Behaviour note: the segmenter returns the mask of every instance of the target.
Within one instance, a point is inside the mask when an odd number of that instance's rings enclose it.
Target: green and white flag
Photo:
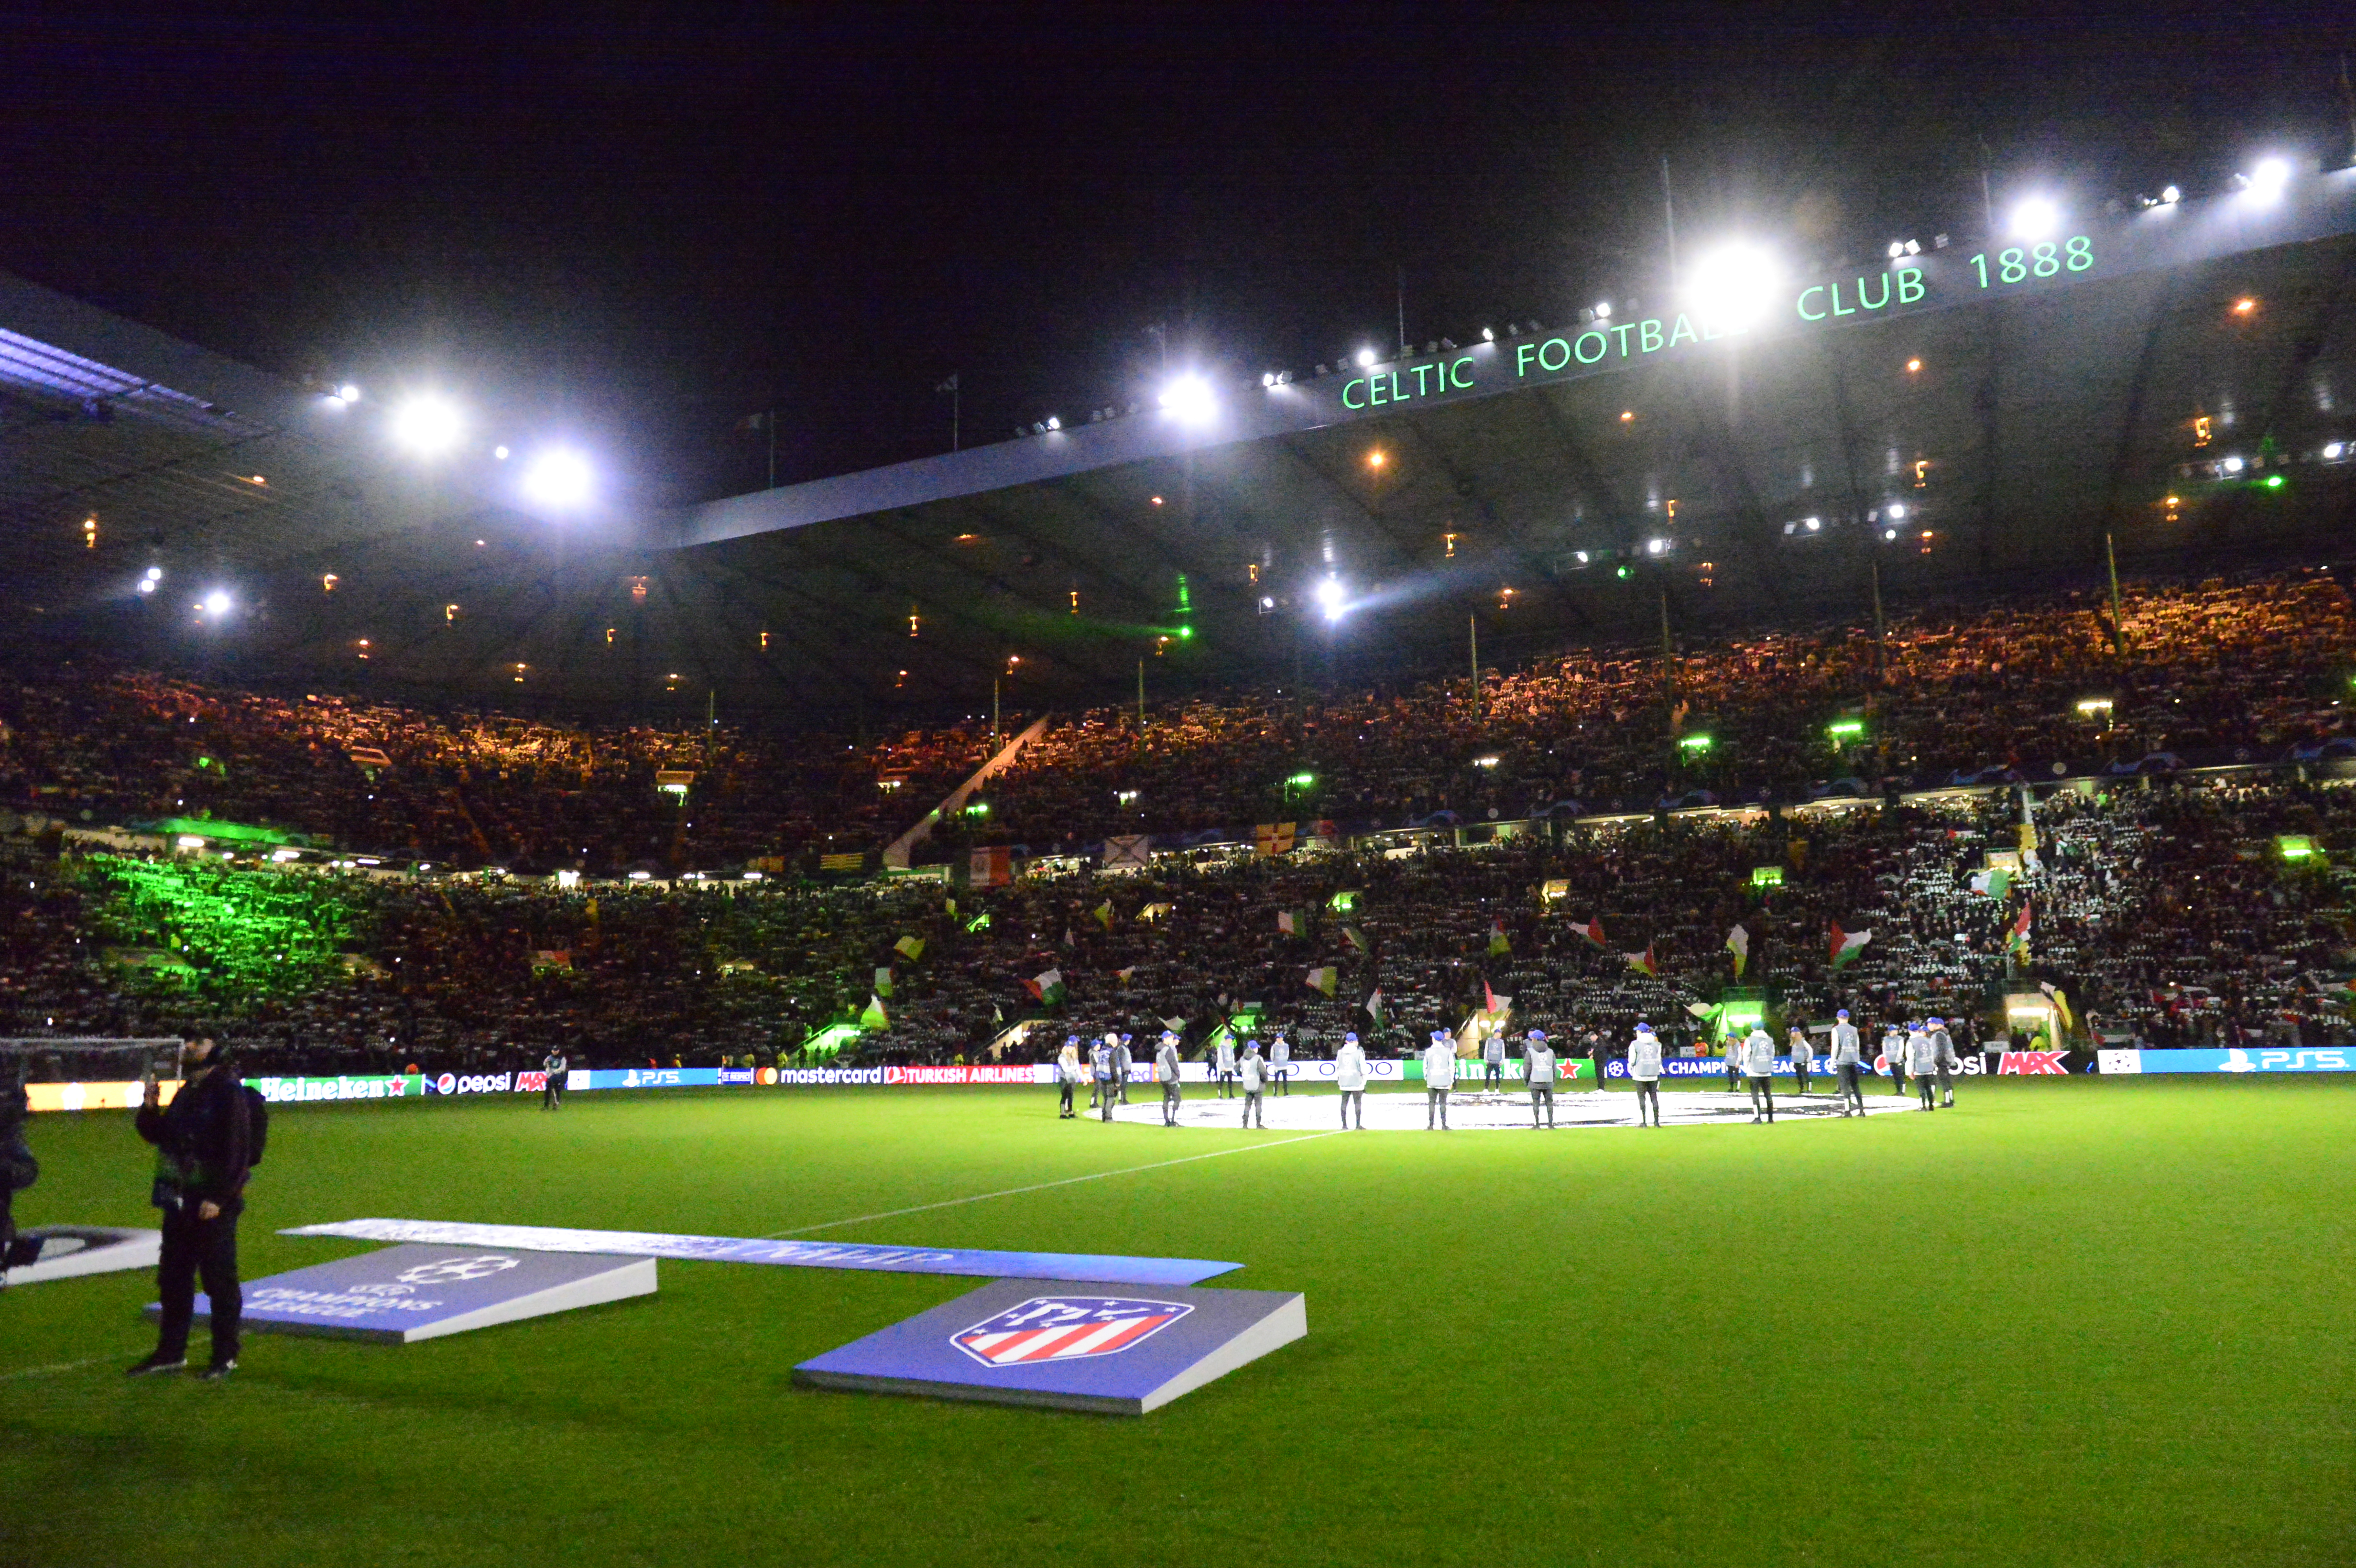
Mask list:
[[[874,972],[873,992],[878,997],[888,998],[893,996],[893,970],[888,966],[879,966]]]
[[[1338,983],[1338,970],[1333,966],[1323,966],[1309,970],[1306,976],[1306,983],[1309,987],[1318,991],[1331,998],[1335,993]]]
[[[884,1029],[888,1025],[888,1017],[880,997],[871,997],[871,1001],[859,1018],[859,1022],[862,1029],[873,1030]]]

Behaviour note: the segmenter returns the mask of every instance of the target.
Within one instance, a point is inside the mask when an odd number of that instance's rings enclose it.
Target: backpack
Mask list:
[[[267,1141],[269,1114],[267,1099],[250,1083],[241,1086],[246,1098],[249,1118],[248,1170],[258,1168],[262,1161]]]

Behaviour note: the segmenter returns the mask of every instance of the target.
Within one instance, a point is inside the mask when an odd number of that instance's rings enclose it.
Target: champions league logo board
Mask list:
[[[260,1279],[244,1286],[243,1326],[249,1329],[409,1343],[655,1293],[657,1263],[653,1258],[407,1244]],[[195,1302],[198,1321],[209,1321],[209,1300],[200,1294]]]
[[[1101,1283],[1001,1280],[798,1366],[796,1379],[819,1387],[1041,1406],[1107,1413],[1143,1414],[1306,1335],[1305,1298],[1298,1293],[1176,1288],[1135,1297],[1103,1294]]]

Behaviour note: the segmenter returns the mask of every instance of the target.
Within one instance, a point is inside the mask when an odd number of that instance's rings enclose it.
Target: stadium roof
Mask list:
[[[987,706],[993,676],[1011,675],[1010,708],[1122,701],[1145,667],[1150,687],[1462,666],[1468,615],[1488,651],[1742,619],[1799,604],[1863,608],[1874,571],[1892,598],[2100,562],[2107,530],[2126,562],[2331,537],[2356,492],[2356,170],[2104,217],[2017,245],[1922,237],[1917,251],[1775,276],[1736,272],[1719,297],[1624,303],[1613,318],[1501,328],[1495,342],[1422,345],[1384,365],[1312,368],[1271,385],[1185,385],[1171,408],[1150,408],[963,452],[652,516],[534,517],[485,453],[423,467],[386,445],[378,408],[348,407],[18,282],[0,278],[0,499],[34,590],[18,634],[189,667],[635,711],[927,712]],[[197,614],[190,590],[220,584],[238,600],[230,616]],[[135,592],[151,561],[175,592]]]

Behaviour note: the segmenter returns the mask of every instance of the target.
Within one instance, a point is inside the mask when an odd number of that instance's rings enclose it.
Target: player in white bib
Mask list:
[[[1886,1025],[1881,1042],[1882,1063],[1892,1079],[1894,1094],[1903,1096],[1905,1090],[1906,1032],[1899,1023],[1894,1020]]]
[[[1264,1130],[1263,1095],[1267,1080],[1267,1066],[1259,1052],[1257,1041],[1247,1041],[1247,1048],[1239,1064],[1239,1073],[1243,1089],[1243,1126],[1249,1127],[1256,1124]]]
[[[1165,1125],[1177,1126],[1181,1094],[1180,1037],[1173,1031],[1166,1030],[1162,1034],[1154,1062],[1155,1073],[1162,1089],[1163,1122]]]
[[[1762,1027],[1756,1025],[1740,1046],[1745,1078],[1753,1107],[1752,1125],[1773,1122],[1772,1083],[1775,1054],[1774,1041]]]
[[[1628,1049],[1628,1073],[1636,1089],[1639,1106],[1639,1125],[1646,1125],[1645,1109],[1650,1105],[1650,1125],[1660,1126],[1661,1113],[1658,1084],[1663,1070],[1663,1048],[1649,1023],[1640,1022]]]
[[[1554,1128],[1554,1106],[1557,1069],[1556,1056],[1543,1030],[1533,1029],[1527,1033],[1524,1057],[1526,1085],[1529,1093],[1534,1127],[1538,1126],[1541,1101],[1545,1111],[1544,1125],[1548,1129]]]
[[[1433,1031],[1423,1056],[1423,1066],[1427,1093],[1427,1130],[1432,1130],[1436,1115],[1438,1130],[1448,1130],[1447,1115],[1448,1100],[1455,1078],[1456,1061],[1454,1043],[1450,1034],[1445,1029]]]
[[[1334,1074],[1341,1102],[1342,1125],[1346,1129],[1351,1126],[1354,1110],[1357,1130],[1363,1130],[1363,1104],[1367,1074],[1365,1057],[1355,1032],[1345,1033],[1344,1041],[1334,1059]]]
[[[1911,1027],[1904,1047],[1906,1069],[1909,1076],[1913,1079],[1922,1109],[1934,1109],[1935,1074],[1938,1063],[1938,1051],[1930,1034],[1919,1022]]]
[[[1860,1077],[1862,1056],[1858,1032],[1850,1021],[1849,1012],[1844,1008],[1837,1010],[1828,1046],[1829,1061],[1835,1074],[1844,1117],[1864,1115]]]
[[[1271,1079],[1278,1086],[1278,1092],[1289,1097],[1291,1072],[1291,1048],[1288,1040],[1280,1029],[1272,1040],[1268,1061]]]
[[[1788,1051],[1796,1082],[1795,1095],[1805,1096],[1809,1091],[1810,1075],[1813,1063],[1813,1048],[1804,1027],[1795,1025],[1788,1030],[1787,1041]]]
[[[1935,1052],[1934,1072],[1944,1108],[1954,1108],[1954,1074],[1961,1064],[1943,1019],[1934,1017],[1929,1019],[1927,1031]]]

